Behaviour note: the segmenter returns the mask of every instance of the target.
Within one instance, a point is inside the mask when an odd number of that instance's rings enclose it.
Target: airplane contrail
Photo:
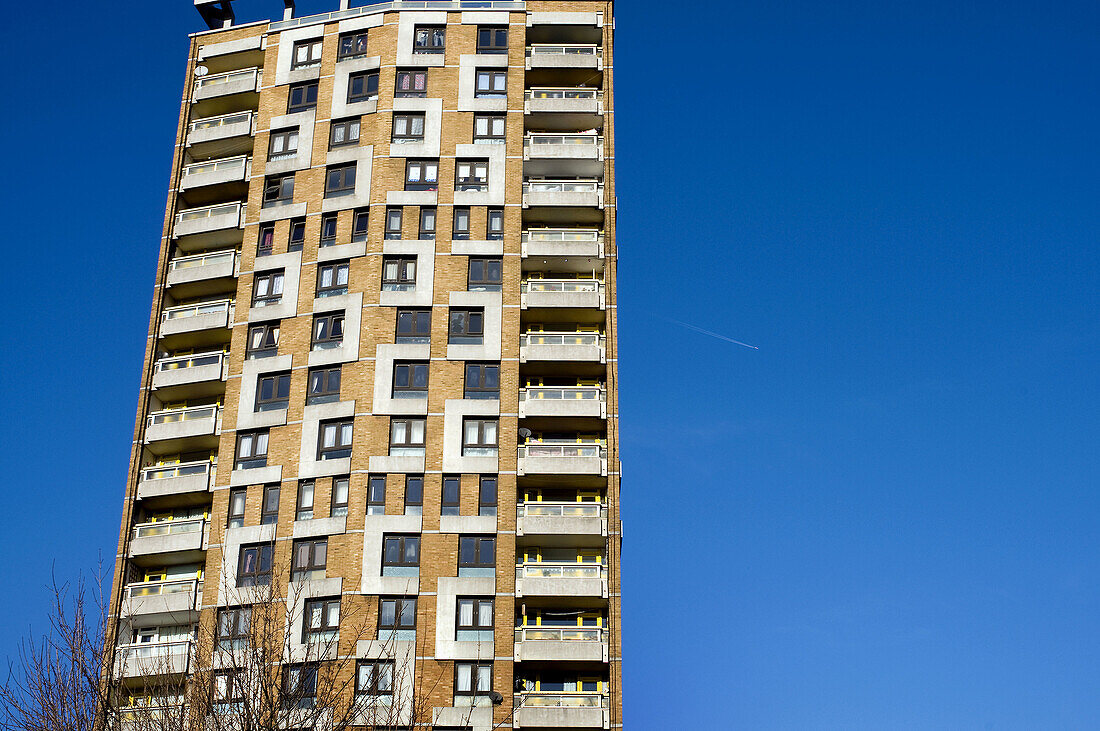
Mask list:
[[[691,330],[728,342],[755,350],[759,350],[758,346],[753,345],[742,342],[721,334],[711,331],[677,320],[665,317],[663,319]]]

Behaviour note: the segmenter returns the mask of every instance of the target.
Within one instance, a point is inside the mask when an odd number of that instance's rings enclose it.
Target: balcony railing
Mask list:
[[[595,229],[547,229],[529,229],[521,233],[521,242],[526,243],[585,243],[598,244],[601,236],[600,232]]]
[[[217,418],[219,407],[215,405],[173,409],[154,412],[149,414],[147,424],[150,426]]]
[[[154,365],[154,372],[167,372],[213,365],[221,365],[224,361],[226,354],[222,351],[187,355],[159,359]]]
[[[589,279],[529,279],[521,282],[521,292],[525,293],[530,292],[601,292],[604,284],[599,280]]]
[[[226,203],[180,211],[177,215],[176,222],[179,224],[191,221],[213,218],[221,216],[236,214],[239,216],[241,206],[241,202]]]
[[[258,85],[259,80],[262,79],[262,70],[255,68],[250,68],[196,78],[194,85],[194,89],[196,92],[202,89],[209,89],[220,86],[251,79]]]
[[[606,515],[606,507],[600,503],[588,502],[584,503],[576,502],[533,502],[529,503],[518,503],[517,508],[517,517],[568,517],[599,518]]]
[[[251,128],[251,122],[254,112],[250,111],[245,111],[199,119],[191,122],[189,126],[189,132],[192,132],[245,123],[247,122]]]
[[[517,566],[517,578],[571,578],[598,579],[604,577],[604,568],[601,564],[568,562],[540,562],[536,563],[527,563]]]
[[[515,642],[532,641],[588,642],[603,642],[606,636],[604,628],[596,627],[517,627],[515,631]]]
[[[171,320],[175,320],[211,314],[224,313],[228,313],[232,302],[230,299],[205,302],[166,308],[162,315],[162,320],[166,322]]]
[[[606,448],[603,444],[587,443],[565,444],[536,444],[519,445],[519,455],[521,459],[527,457],[606,457]]]
[[[169,595],[190,592],[196,595],[202,591],[203,581],[196,579],[173,580],[150,582],[135,582],[126,586],[126,598],[165,596]]]
[[[529,57],[536,55],[574,55],[595,56],[600,54],[602,49],[595,44],[533,44],[526,49],[526,55]]]
[[[191,519],[162,521],[140,524],[134,526],[134,538],[146,538],[150,537],[188,534],[200,532],[204,529],[206,521],[203,517]]]
[[[213,469],[213,464],[206,460],[193,462],[149,467],[142,470],[142,481],[151,481],[198,475],[209,475]]]
[[[166,721],[170,719],[180,718],[185,711],[182,703],[168,705],[147,705],[118,707],[120,721],[127,722]]]
[[[172,272],[225,263],[235,261],[236,254],[235,250],[228,250],[212,252],[182,257],[177,257],[171,260],[168,265],[168,269]]]
[[[596,193],[601,191],[603,184],[597,180],[539,180],[523,182],[523,193],[540,192],[562,192],[585,193]]]
[[[515,704],[516,708],[548,707],[553,708],[599,708],[608,706],[608,696],[601,693],[563,692],[528,692],[519,694],[519,699]]]
[[[606,401],[606,390],[599,386],[557,387],[539,387],[520,388],[520,400],[573,400]]]
[[[524,96],[525,100],[550,99],[557,99],[598,100],[603,98],[603,92],[597,89],[579,88],[539,87],[525,90]]]
[[[598,333],[570,332],[529,332],[521,335],[521,346],[540,345],[575,346],[602,346],[604,342],[604,336]]]
[[[124,663],[135,660],[150,660],[165,659],[185,655],[189,652],[192,642],[189,638],[184,640],[150,643],[134,643],[118,646],[119,653]]]
[[[536,148],[542,146],[555,145],[598,146],[603,144],[603,139],[601,135],[579,133],[563,134],[532,133],[526,136],[524,140],[525,147]]]
[[[235,156],[237,157],[226,158],[190,164],[183,167],[182,174],[185,183],[187,177],[203,174],[218,172],[231,172],[240,171],[242,177],[247,166],[249,160],[248,156]]]

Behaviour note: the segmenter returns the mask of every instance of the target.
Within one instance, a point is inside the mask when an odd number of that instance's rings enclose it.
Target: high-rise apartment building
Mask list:
[[[361,726],[452,728],[621,728],[620,548],[616,308],[612,5],[604,1],[402,0],[295,18],[292,0],[282,20],[234,25],[230,1],[195,0],[211,29],[192,35],[154,295],[112,599],[114,701],[141,719],[191,705],[225,716],[255,700],[253,682],[278,683],[298,709],[320,703],[325,676],[349,699],[393,715],[361,717]],[[274,674],[246,681],[234,653],[270,640],[273,615],[280,639]],[[278,610],[260,623],[259,606]]]

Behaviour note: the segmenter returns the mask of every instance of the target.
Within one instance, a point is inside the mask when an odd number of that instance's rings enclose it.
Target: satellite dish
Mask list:
[[[206,66],[200,65],[195,67],[194,72],[195,76],[202,77],[208,74],[209,70]]]
[[[518,436],[525,439],[529,438],[532,434],[531,430],[527,428],[520,428],[518,431]]]

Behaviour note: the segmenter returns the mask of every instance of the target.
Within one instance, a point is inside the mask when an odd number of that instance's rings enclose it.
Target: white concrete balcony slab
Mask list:
[[[193,89],[192,102],[198,102],[247,93],[258,93],[262,82],[262,71],[258,68],[250,68],[195,78]]]
[[[182,674],[188,672],[189,662],[193,649],[193,642],[189,640],[153,643],[139,643],[120,645],[117,649],[117,672],[120,677],[127,678]]]
[[[543,597],[606,598],[608,593],[606,568],[600,564],[545,562],[521,564],[517,566],[516,579],[516,596]]]
[[[233,312],[233,301],[224,299],[167,308],[163,311],[160,332],[161,337],[229,327]]]
[[[234,143],[251,145],[251,138],[255,132],[255,113],[251,111],[244,111],[193,120],[188,126],[185,146],[194,149],[217,149],[230,146]]]
[[[565,113],[589,115],[603,115],[603,92],[595,89],[564,87],[539,87],[525,90],[524,97],[525,104],[524,108],[525,114],[552,113]]]
[[[517,474],[521,476],[526,475],[580,475],[607,476],[607,463],[606,448],[601,444],[585,443],[553,444],[533,443],[518,446]]]
[[[532,180],[523,182],[523,207],[586,207],[603,208],[603,183],[597,180]]]
[[[145,435],[146,443],[159,441],[216,435],[219,431],[221,411],[218,406],[210,405],[179,409],[175,409],[153,412],[148,415]]]
[[[608,646],[606,629],[598,627],[517,627],[515,631],[514,654],[514,661],[608,662]]]
[[[602,363],[606,362],[606,344],[605,337],[598,333],[572,332],[530,332],[520,336],[520,362],[540,361],[565,362],[593,362]]]
[[[244,155],[194,163],[183,167],[179,189],[182,192],[202,187],[235,182],[247,182],[251,171],[251,157]]]
[[[514,695],[514,703],[516,720],[515,726],[521,728],[564,728],[605,729],[609,728],[609,697],[605,694],[595,693],[545,692],[528,692]]]
[[[598,229],[541,228],[524,230],[521,235],[522,257],[570,257],[603,258],[605,254],[603,235]]]
[[[519,418],[543,416],[556,417],[583,417],[606,418],[606,390],[599,386],[578,386],[576,387],[528,387],[519,390]]]
[[[226,250],[173,258],[169,263],[166,283],[169,287],[217,279],[237,277],[238,258],[235,249]]]
[[[526,70],[539,69],[589,69],[602,70],[602,48],[594,44],[533,44],[526,49]]]
[[[152,383],[153,389],[160,389],[226,380],[228,373],[228,360],[224,351],[218,351],[182,356],[163,358],[155,362]]]
[[[167,553],[189,553],[200,552],[204,549],[207,521],[202,518],[141,523],[134,527],[130,548],[130,557],[136,557]]]
[[[173,237],[178,238],[243,228],[244,206],[241,202],[226,203],[189,209],[181,211],[177,214],[173,228]]]
[[[215,466],[207,460],[194,462],[148,467],[142,470],[137,489],[137,499],[144,499],[210,491],[215,475]]]
[[[553,536],[598,537],[607,535],[606,507],[600,503],[590,502],[528,502],[517,505],[517,536]]]
[[[197,607],[201,604],[202,581],[197,579],[184,579],[152,582],[135,582],[125,587],[121,613],[125,617],[135,618],[139,616],[145,625],[163,620],[166,624],[186,624],[198,615]]]
[[[597,134],[575,133],[528,133],[524,139],[524,160],[550,159],[555,160],[604,160],[603,137]]]
[[[606,306],[605,301],[605,290],[602,282],[594,279],[553,279],[538,278],[521,281],[521,305],[522,309],[535,308],[580,308],[604,310]]]

